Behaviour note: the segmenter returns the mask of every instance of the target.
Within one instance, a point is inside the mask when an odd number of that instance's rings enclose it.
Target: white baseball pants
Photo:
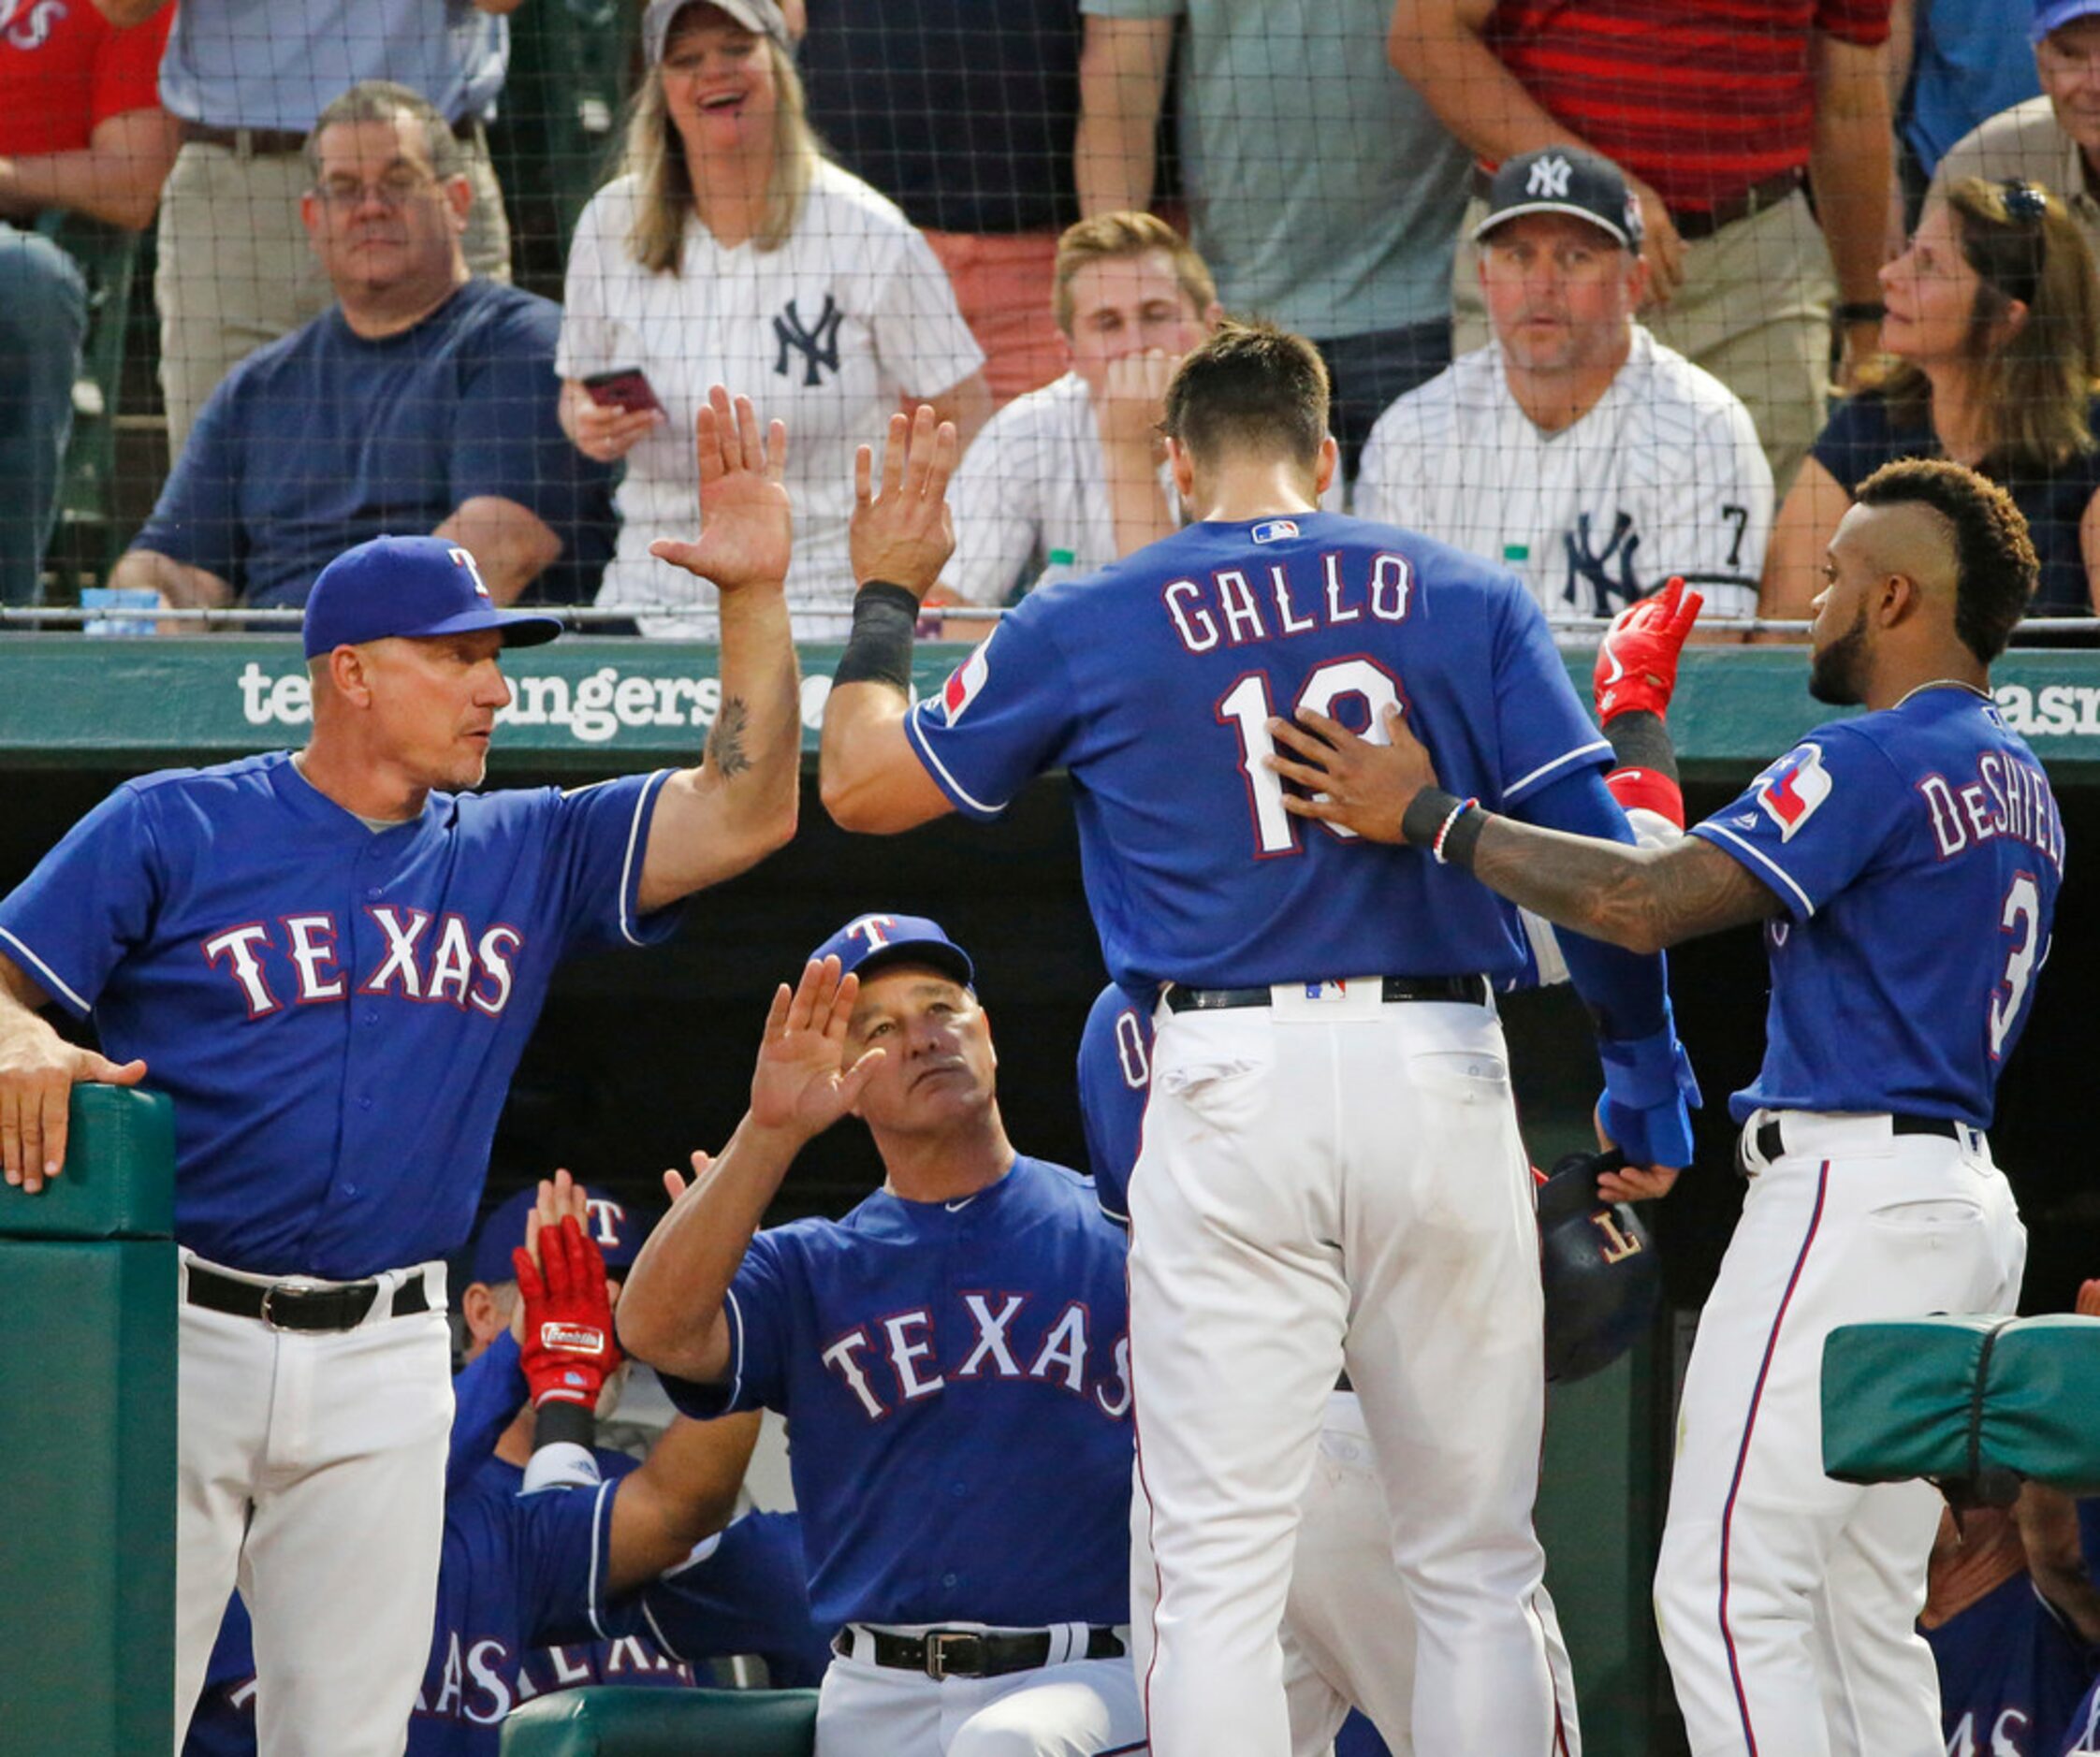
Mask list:
[[[827,1668],[821,1686],[814,1757],[1122,1757],[1145,1750],[1143,1718],[1130,1662],[1127,1658],[1072,1661],[989,1678],[942,1677],[838,1656]]]
[[[370,1317],[343,1332],[292,1332],[188,1304],[180,1304],[175,1750],[180,1753],[228,1598],[238,1583],[255,1625],[258,1757],[400,1757],[430,1645],[444,1517],[444,1472],[453,1407],[443,1264],[386,1274]],[[417,1271],[426,1275],[436,1310],[398,1318],[388,1315],[394,1285]]]
[[[1822,1471],[1820,1378],[1824,1341],[1837,1325],[1949,1313],[2013,1312],[2024,1270],[2025,1236],[2010,1189],[1975,1130],[1961,1140],[1891,1134],[1889,1117],[1759,1111],[1745,1133],[1776,1117],[1785,1134],[1785,1154],[1767,1163],[1752,1150],[1743,1211],[1701,1316],[1682,1397],[1675,1467],[1654,1595],[1662,1641],[1696,1757],[1942,1757],[1937,1677],[1930,1649],[1915,1632],[1941,1500],[1923,1482],[1861,1488],[1831,1481]]]
[[[1537,1599],[1543,1561],[1532,1527],[1542,1413],[1542,1308],[1531,1180],[1513,1114],[1501,1027],[1489,1008],[1436,1002],[1381,1003],[1374,979],[1318,994],[1279,985],[1270,1007],[1159,1015],[1142,1150],[1131,1181],[1130,1315],[1140,1504],[1158,1574],[1158,1606],[1134,1641],[1155,1757],[1283,1757],[1291,1748],[1280,1635],[1302,1508],[1330,1390],[1345,1363],[1360,1398],[1390,1516],[1390,1550],[1416,1615],[1412,1734],[1419,1751],[1547,1757],[1555,1716]]]

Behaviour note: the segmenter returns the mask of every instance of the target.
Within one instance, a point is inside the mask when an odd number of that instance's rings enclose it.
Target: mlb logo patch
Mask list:
[[[1276,518],[1263,521],[1254,526],[1250,533],[1251,540],[1259,545],[1297,537],[1300,533],[1299,527],[1295,521],[1288,518]]]
[[[1783,841],[1789,841],[1830,796],[1834,787],[1830,777],[1823,767],[1820,747],[1808,742],[1773,767],[1757,792],[1757,803],[1779,828]]]
[[[988,642],[978,646],[967,661],[952,674],[943,689],[942,700],[946,721],[950,725],[955,724],[982,690],[988,678]]]

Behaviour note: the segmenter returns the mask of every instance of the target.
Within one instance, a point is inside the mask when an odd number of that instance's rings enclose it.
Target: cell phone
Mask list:
[[[639,367],[629,367],[586,375],[581,382],[586,392],[595,405],[621,409],[631,413],[652,412],[664,413],[664,407],[644,371]]]

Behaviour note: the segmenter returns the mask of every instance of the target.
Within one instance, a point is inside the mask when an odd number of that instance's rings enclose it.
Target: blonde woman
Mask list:
[[[846,553],[853,452],[861,442],[881,443],[888,415],[906,401],[927,400],[969,440],[991,410],[980,350],[959,313],[947,278],[921,236],[889,200],[825,158],[808,125],[786,24],[776,0],[652,0],[643,20],[647,71],[628,129],[623,173],[595,196],[580,220],[568,264],[558,367],[562,425],[579,450],[599,462],[625,458],[620,544],[597,602],[604,606],[671,605],[669,612],[636,616],[645,634],[714,639],[714,596],[703,583],[650,559],[649,541],[683,532],[696,491],[692,425],[710,384],[723,383],[787,423],[797,530],[788,594],[797,639],[845,638],[855,585]]]
[[[1898,457],[1945,457],[1969,466],[2005,486],[2028,521],[2042,573],[2030,615],[2086,616],[2100,604],[2100,282],[2080,234],[2062,200],[2036,183],[1959,180],[1926,209],[1907,250],[1879,271],[1887,312],[1880,335],[1888,359],[1867,375],[1867,386],[1835,409],[1781,508],[1768,552],[1760,606],[1767,617],[1802,618],[1822,584],[1824,551],[1861,480]]]

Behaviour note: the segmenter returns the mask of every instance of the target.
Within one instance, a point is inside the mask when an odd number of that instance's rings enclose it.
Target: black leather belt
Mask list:
[[[930,1630],[923,1636],[905,1636],[868,1628],[875,1665],[921,1673],[937,1679],[946,1677],[991,1677],[1041,1667],[1048,1663],[1053,1635],[1047,1630],[1009,1634],[963,1630]],[[1128,1651],[1122,1638],[1111,1628],[1092,1627],[1084,1654],[1073,1656],[1089,1660],[1118,1658]],[[835,1637],[832,1649],[842,1658],[855,1656],[851,1631],[841,1630]]]
[[[1488,1005],[1490,997],[1489,983],[1481,974],[1420,978],[1389,976],[1381,979],[1381,1000],[1388,1003],[1419,1001]],[[1273,998],[1270,987],[1218,988],[1192,988],[1175,984],[1167,987],[1163,998],[1171,1011],[1211,1010],[1270,1006]]]
[[[303,152],[308,137],[306,131],[221,126],[185,120],[180,123],[181,140],[221,147],[234,152],[244,150],[253,156],[283,156]],[[470,115],[447,124],[456,138],[472,142],[479,120]]]
[[[284,1284],[259,1284],[224,1275],[193,1263],[186,1273],[187,1302],[230,1315],[259,1319],[274,1329],[306,1332],[344,1331],[357,1327],[368,1315],[383,1284],[373,1279],[327,1287],[303,1287]],[[390,1316],[399,1317],[430,1310],[424,1274],[419,1272],[393,1289]]]
[[[1962,1125],[1951,1119],[1893,1113],[1890,1119],[1890,1133],[1896,1136],[1932,1136],[1959,1140],[1961,1137]],[[1753,1135],[1757,1154],[1769,1164],[1786,1155],[1783,1122],[1775,1118],[1759,1125]]]

